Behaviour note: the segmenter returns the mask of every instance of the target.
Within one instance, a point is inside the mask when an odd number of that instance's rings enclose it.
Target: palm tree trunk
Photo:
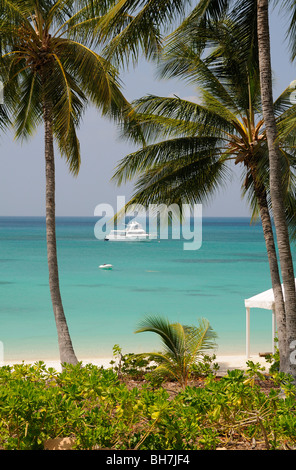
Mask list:
[[[275,310],[278,338],[278,344],[280,356],[280,371],[283,372],[287,369],[287,359],[288,361],[286,342],[286,322],[284,298],[282,289],[277,256],[272,225],[267,201],[265,188],[260,186],[255,180],[256,176],[253,174],[255,193],[259,208],[265,242],[268,258],[272,286],[274,294],[275,306]]]
[[[268,7],[268,0],[258,0],[257,5],[257,17],[258,39],[259,60],[261,91],[261,95],[263,114],[266,130],[269,154],[270,176],[270,193],[278,247],[281,271],[283,281],[285,297],[286,327],[287,354],[289,354],[288,348],[292,345],[292,341],[296,340],[296,301],[294,272],[287,224],[282,190],[281,177],[280,152],[277,143],[277,130],[273,107],[272,78],[271,66],[269,24]],[[296,380],[296,365],[288,360],[288,367],[286,371],[292,374]]]
[[[44,107],[45,145],[46,181],[46,226],[47,248],[49,276],[49,284],[52,303],[57,331],[60,356],[61,363],[68,363],[74,365],[78,363],[72,344],[63,308],[59,284],[59,278],[57,256],[55,216],[55,169],[54,152],[53,137],[51,121],[51,105],[45,102]]]

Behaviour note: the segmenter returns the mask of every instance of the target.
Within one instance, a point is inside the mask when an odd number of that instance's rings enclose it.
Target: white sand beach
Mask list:
[[[247,370],[247,361],[251,361],[255,363],[260,363],[261,367],[265,367],[265,371],[267,372],[270,366],[270,365],[265,358],[258,355],[252,355],[247,359],[245,355],[240,356],[232,355],[227,356],[217,356],[215,362],[218,363],[220,368],[217,375],[222,375],[228,372],[227,370],[239,369],[243,370]]]
[[[238,369],[245,370],[247,369],[247,361],[249,360],[259,364],[265,368],[266,373],[271,365],[267,362],[264,357],[260,357],[259,355],[252,355],[247,359],[245,355],[217,355],[217,356],[214,362],[219,364],[219,368],[218,375],[222,375],[226,374],[228,370]],[[85,358],[80,360],[83,365],[88,364],[92,364],[106,368],[111,367],[110,361],[115,359],[111,357],[102,357],[100,358]],[[61,371],[61,363],[57,360],[46,360],[45,363],[47,368],[52,367],[57,371]],[[33,364],[35,361],[25,361],[6,362],[0,363],[0,365],[10,365],[22,363],[27,364]]]

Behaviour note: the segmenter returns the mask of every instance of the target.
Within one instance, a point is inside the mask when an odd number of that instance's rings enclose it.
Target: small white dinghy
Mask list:
[[[113,265],[109,264],[102,264],[104,265],[100,265],[99,268],[107,270],[109,270],[113,268]]]

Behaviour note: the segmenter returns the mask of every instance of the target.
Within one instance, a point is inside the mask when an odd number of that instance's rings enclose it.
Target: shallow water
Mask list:
[[[182,240],[163,240],[146,243],[115,243],[98,240],[94,234],[95,218],[57,218],[58,253],[61,290],[66,315],[74,347],[78,358],[111,356],[113,344],[119,344],[125,352],[151,351],[161,347],[158,338],[150,333],[133,334],[138,324],[146,315],[157,314],[165,316],[171,321],[177,321],[187,324],[196,324],[198,318],[207,318],[217,334],[218,354],[245,354],[245,314],[244,299],[254,295],[271,287],[268,263],[261,225],[250,225],[249,219],[216,218],[203,220],[201,249],[194,251],[184,251]],[[0,217],[0,339],[3,343],[5,360],[58,359],[57,339],[49,292],[45,232],[45,220],[41,218],[30,218]],[[271,351],[271,311],[255,309],[251,311],[251,352]],[[109,262],[115,267],[109,271],[99,270],[98,265]]]

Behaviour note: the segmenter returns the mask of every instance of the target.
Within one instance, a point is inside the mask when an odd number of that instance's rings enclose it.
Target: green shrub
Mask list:
[[[59,373],[40,362],[33,365],[18,365],[0,368],[0,449],[42,449],[46,440],[58,437],[73,437],[77,449],[105,448],[109,449],[170,450],[213,449],[242,441],[248,444],[254,441],[266,449],[296,448],[296,411],[295,388],[291,377],[278,373],[274,377],[264,375],[260,365],[249,362],[247,372],[236,370],[217,380],[212,373],[205,379],[204,387],[186,387],[172,397],[163,387],[151,389],[151,383],[130,389],[120,381],[116,371],[89,365],[65,366],[63,372]],[[272,386],[269,393],[262,391],[258,379],[269,381]],[[280,397],[284,389],[286,398]]]
[[[113,348],[113,355],[117,362],[113,360],[109,363],[117,374],[118,378],[126,377],[127,376],[131,378],[137,379],[141,379],[145,374],[149,373],[156,368],[156,366],[151,357],[145,355],[132,353],[122,354],[122,350],[118,344],[115,344]]]
[[[202,355],[199,361],[199,362],[196,363],[192,365],[192,369],[191,374],[192,377],[205,377],[211,374],[217,375],[216,374],[219,369],[219,365],[218,364],[214,362],[216,358],[215,354],[211,355],[213,356],[206,355]]]

